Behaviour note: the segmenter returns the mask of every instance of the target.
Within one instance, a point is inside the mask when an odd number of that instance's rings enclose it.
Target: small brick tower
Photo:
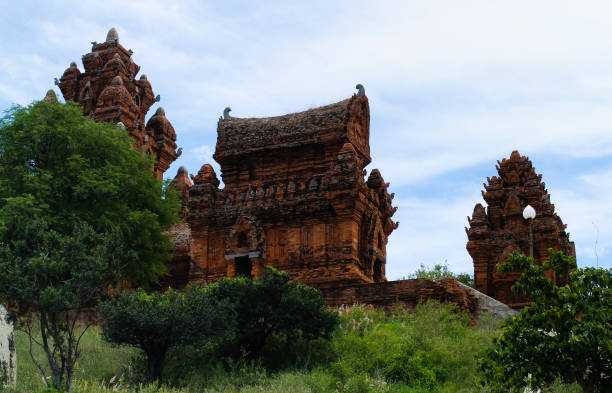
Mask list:
[[[529,204],[536,210],[536,216],[532,223],[533,237],[533,256],[536,264],[540,264],[548,258],[547,249],[551,248],[562,251],[566,254],[575,256],[574,243],[569,240],[569,234],[565,232],[566,226],[555,212],[555,207],[550,201],[550,196],[541,180],[542,176],[537,174],[529,159],[514,150],[509,158],[498,162],[497,170],[500,177],[487,178],[489,184],[484,184],[482,195],[488,206],[486,210],[480,203],[476,204],[471,218],[467,217],[471,228],[466,228],[468,238],[467,249],[474,262],[474,276],[476,289],[514,308],[521,308],[529,303],[527,299],[512,292],[511,287],[519,278],[518,274],[498,274],[496,264],[507,261],[509,254],[516,251],[529,255],[530,246],[528,222],[523,218],[522,211]],[[549,276],[558,284],[565,284],[550,271]]]
[[[136,79],[140,67],[132,60],[132,51],[124,48],[119,42],[117,31],[113,27],[107,34],[106,42],[100,43],[93,42],[91,52],[83,56],[82,60],[85,71],[81,73],[75,62],[71,63],[57,83],[66,101],[72,101],[82,104],[83,114],[97,121],[114,122],[125,128],[134,139],[136,147],[144,149],[145,153],[156,157],[155,173],[160,180],[172,162],[181,154],[181,150],[176,150],[176,134],[171,124],[165,116],[164,110],[160,107],[145,125],[145,116],[152,105],[160,99],[154,95],[151,85],[144,74]]]

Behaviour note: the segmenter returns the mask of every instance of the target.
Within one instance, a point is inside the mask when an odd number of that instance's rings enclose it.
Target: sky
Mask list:
[[[421,265],[447,264],[452,271],[473,273],[472,261],[465,248],[467,239],[464,229],[476,203],[485,204],[480,193],[487,178],[496,175],[495,163],[516,150],[529,157],[543,179],[557,211],[576,246],[578,266],[612,267],[612,41],[612,4],[604,1],[355,1],[96,1],[4,1],[0,18],[0,110],[41,99],[51,87],[61,96],[53,82],[74,60],[82,71],[81,56],[91,51],[91,41],[103,42],[110,27],[117,28],[122,46],[134,50],[134,59],[162,99],[149,112],[150,117],[160,104],[175,128],[183,154],[165,174],[172,178],[181,165],[195,174],[203,163],[213,163],[217,120],[228,105],[235,117],[267,117],[306,110],[351,97],[357,83],[363,84],[370,103],[371,118],[370,137],[372,162],[366,169],[378,168],[395,195],[397,229],[389,238],[386,272],[389,280],[407,276]]]

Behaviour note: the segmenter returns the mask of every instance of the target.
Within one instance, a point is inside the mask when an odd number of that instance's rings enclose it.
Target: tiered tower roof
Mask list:
[[[170,165],[180,154],[180,148],[177,152],[176,134],[171,124],[165,117],[165,113],[161,107],[145,126],[145,118],[152,105],[161,98],[154,95],[151,85],[144,74],[137,78],[140,68],[132,58],[133,51],[128,50],[119,43],[119,36],[115,28],[111,28],[104,43],[92,42],[92,51],[82,57],[84,72],[80,71],[75,61],[71,63],[57,83],[66,101],[80,102],[84,114],[95,120],[122,124],[134,140],[137,147],[143,147],[146,153],[155,156],[157,164],[155,170],[157,176],[161,178]]]

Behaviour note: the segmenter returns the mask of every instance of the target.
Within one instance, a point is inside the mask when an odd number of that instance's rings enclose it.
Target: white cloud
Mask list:
[[[479,201],[483,172],[493,176],[495,162],[516,149],[535,160],[543,155],[570,156],[579,164],[590,157],[612,157],[612,42],[611,5],[607,2],[553,1],[527,2],[474,0],[415,3],[402,1],[379,3],[363,1],[340,2],[316,1],[297,3],[118,1],[86,1],[31,5],[18,2],[4,7],[6,14],[0,17],[0,105],[5,108],[12,102],[24,104],[40,98],[71,62],[90,50],[90,41],[103,41],[110,26],[118,27],[121,43],[135,51],[134,59],[148,76],[178,134],[178,143],[186,151],[166,174],[185,164],[194,174],[205,161],[219,168],[212,158],[216,135],[216,122],[224,107],[231,106],[236,117],[262,117],[300,111],[346,98],[354,92],[355,83],[362,82],[370,99],[372,167],[379,167],[401,204],[397,214],[401,227],[391,236],[390,261],[402,261],[388,267],[391,278],[408,274],[421,263],[432,264],[447,261],[455,271],[469,271],[471,263],[465,249],[465,217]],[[610,191],[608,172],[595,173],[587,168],[578,168],[562,190],[551,190],[552,197],[582,256],[594,251],[593,222],[600,228],[599,260],[611,253],[612,219],[607,201]],[[445,184],[452,172],[471,169],[475,181],[467,183]],[[411,187],[432,184],[428,191],[412,192]]]
[[[209,163],[213,161],[212,157],[214,153],[214,150],[208,145],[202,145],[195,148],[191,149],[192,153],[194,154],[197,159],[203,163]]]
[[[390,235],[387,253],[387,260],[386,273],[388,279],[397,279],[408,275],[414,272],[421,264],[430,265],[447,263],[452,271],[473,273],[473,267],[471,258],[466,250],[467,236],[463,227],[468,226],[466,216],[471,215],[474,205],[481,201],[476,199],[480,191],[476,189],[474,193],[442,198],[438,197],[427,198],[417,197],[396,197],[394,205],[399,207],[393,219],[400,222],[399,228]]]
[[[612,168],[604,168],[598,171],[581,175],[568,181],[568,188],[560,190],[553,195],[556,210],[568,227],[571,239],[576,243],[577,259],[579,266],[599,264],[601,266],[612,267],[612,205],[609,200],[612,193]]]

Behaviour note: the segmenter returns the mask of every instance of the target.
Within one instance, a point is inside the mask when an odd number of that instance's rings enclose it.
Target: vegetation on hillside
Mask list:
[[[549,248],[549,258],[542,266],[534,265],[533,258],[517,253],[511,254],[508,262],[499,266],[500,272],[521,272],[521,280],[512,287],[514,291],[527,295],[531,301],[531,306],[525,307],[517,317],[508,320],[504,325],[501,336],[495,339],[492,347],[487,350],[482,364],[487,380],[496,382],[504,390],[522,391],[525,385],[531,385],[534,390],[559,379],[566,383],[577,383],[587,392],[609,392],[612,387],[612,269],[588,268],[577,269],[575,258]],[[570,285],[556,286],[553,281],[545,276],[545,271],[552,271],[559,277],[570,275]]]
[[[377,392],[490,392],[491,386],[479,387],[476,382],[479,376],[477,361],[478,352],[490,345],[490,338],[499,333],[497,322],[485,317],[477,326],[471,326],[464,315],[457,314],[451,306],[431,302],[419,306],[413,314],[399,307],[387,312],[362,305],[340,309],[340,322],[330,341],[304,342],[290,354],[269,350],[282,360],[283,356],[294,357],[290,365],[273,371],[257,361],[245,359],[226,364],[209,356],[211,350],[203,347],[184,347],[170,351],[164,377],[165,383],[159,391],[176,393],[199,392],[221,393],[246,392],[326,393],[331,392],[372,393]],[[154,386],[146,387],[143,358],[134,350],[124,347],[114,347],[100,339],[99,330],[91,330],[84,335],[83,356],[77,367],[74,392],[133,392],[139,384],[141,393],[156,391]],[[42,382],[28,361],[26,337],[18,331],[17,342],[19,369],[19,384],[15,391],[42,391]],[[580,393],[579,387],[555,383],[547,392]]]
[[[436,264],[432,267],[429,267],[423,264],[413,273],[407,276],[408,279],[414,279],[418,278],[432,280],[434,281],[449,278],[451,278],[471,287],[475,286],[473,276],[467,273],[455,273],[450,270],[448,265],[446,262],[443,264]]]
[[[178,346],[192,346],[187,350],[196,362],[222,362],[229,366],[244,360],[261,361],[270,369],[277,360],[275,353],[295,350],[297,342],[308,343],[313,340],[329,338],[337,323],[337,313],[326,309],[324,299],[319,291],[291,280],[288,274],[268,267],[259,279],[253,280],[245,278],[224,279],[204,287],[194,286],[182,292],[171,290],[161,293],[146,294],[143,290],[125,292],[99,306],[104,319],[102,330],[104,338],[113,343],[135,346],[143,351],[147,360],[146,376],[149,382],[157,381],[161,385],[167,352]],[[181,353],[188,359],[185,348],[180,348]],[[205,355],[200,348],[210,349]]]

